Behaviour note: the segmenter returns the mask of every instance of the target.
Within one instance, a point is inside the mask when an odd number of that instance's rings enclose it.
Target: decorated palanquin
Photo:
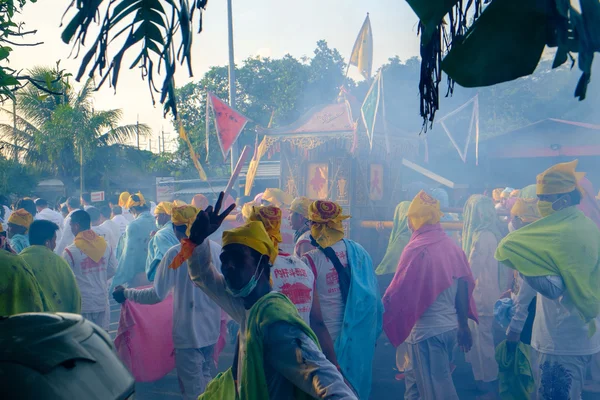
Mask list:
[[[371,150],[359,112],[354,112],[348,102],[315,106],[297,121],[289,125],[266,131],[267,154],[271,157],[279,152],[281,165],[280,188],[294,196],[306,196],[312,199],[328,199],[338,202],[352,218],[345,221],[347,235],[367,248],[374,257],[374,261],[378,262],[378,255],[383,255],[387,242],[382,243],[373,232],[359,227],[361,220],[388,220],[392,218],[396,205],[402,200],[401,185],[401,158],[416,159],[423,158],[425,145],[419,134],[401,134],[398,130],[388,129],[388,135],[384,134],[383,123],[377,124]]]

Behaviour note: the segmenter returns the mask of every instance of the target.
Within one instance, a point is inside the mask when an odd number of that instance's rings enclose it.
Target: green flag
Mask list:
[[[369,140],[370,147],[372,148],[374,131],[381,92],[381,72],[379,72],[372,84],[361,107],[361,114]]]

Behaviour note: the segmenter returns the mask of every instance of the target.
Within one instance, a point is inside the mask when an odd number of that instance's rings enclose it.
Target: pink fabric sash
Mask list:
[[[170,293],[165,300],[159,303],[151,305],[140,304],[128,301],[122,304],[118,331],[114,342],[119,356],[137,381],[142,382],[152,382],[162,378],[175,368],[174,347],[172,338],[173,320],[173,297]]]
[[[383,322],[383,328],[392,344],[396,347],[405,341],[415,324],[421,316],[434,302],[443,291],[450,287],[455,279],[461,278],[467,282],[469,293],[469,318],[477,321],[477,312],[472,295],[475,283],[468,261],[464,253],[442,229],[440,224],[422,226],[420,230],[414,232],[400,259],[399,265],[394,277],[383,298],[384,309]]]

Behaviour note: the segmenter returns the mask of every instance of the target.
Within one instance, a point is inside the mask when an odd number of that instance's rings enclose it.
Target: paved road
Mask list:
[[[395,350],[383,335],[377,345],[373,368],[373,382],[371,400],[404,399],[404,382],[395,380],[396,373],[395,366]],[[136,383],[136,400],[170,400],[181,399],[176,373],[172,371],[169,375],[158,381],[150,383]],[[457,367],[453,374],[454,382],[461,400],[476,400],[479,394],[474,387],[474,381],[470,367],[460,355],[456,361]],[[233,346],[229,343],[222,353],[219,362],[220,371],[226,370],[231,365],[233,358]],[[118,323],[120,306],[111,300],[111,319],[110,334],[114,338]],[[600,395],[593,395],[587,394],[583,396],[583,400],[600,399]]]

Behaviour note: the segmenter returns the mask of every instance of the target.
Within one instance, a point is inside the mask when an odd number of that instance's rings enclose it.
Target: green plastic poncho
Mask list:
[[[509,343],[505,340],[496,347],[495,358],[499,367],[499,373],[498,377],[499,385],[499,392],[501,400],[516,400],[529,399],[529,395],[534,391],[535,385],[530,360],[530,347],[521,342],[514,344],[515,349],[510,349]]]
[[[518,196],[519,198],[532,199],[537,199],[536,187],[535,183],[531,185],[527,186],[520,191]]]
[[[495,256],[497,260],[510,267],[517,270],[525,276],[545,276],[554,275],[561,276],[572,302],[580,313],[585,322],[589,322],[600,313],[600,231],[596,225],[575,207],[569,207],[552,214],[517,230],[508,235],[498,246]]]
[[[38,245],[33,245],[21,251],[20,255],[28,265],[38,281],[40,285],[49,309],[54,312],[81,313],[81,296],[75,276],[73,272],[65,260],[46,247]]]
[[[7,316],[29,312],[40,312],[47,311],[40,286],[35,277],[26,263],[20,256],[10,253],[4,250],[0,250],[0,316]]]
[[[377,275],[392,274],[396,272],[401,254],[408,243],[412,235],[408,226],[408,217],[407,215],[410,204],[409,200],[398,204],[395,211],[394,216],[393,228],[389,240],[387,249],[383,259],[375,271]]]

